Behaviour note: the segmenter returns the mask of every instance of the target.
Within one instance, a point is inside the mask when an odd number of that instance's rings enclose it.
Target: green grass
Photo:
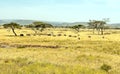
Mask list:
[[[17,60],[11,63],[9,62],[10,63],[6,62],[5,64],[0,64],[0,68],[1,68],[0,70],[1,74],[102,74],[100,73],[104,74],[107,73],[103,71],[98,69],[91,69],[86,67],[82,67],[78,65],[76,66],[62,65],[55,64],[49,63],[44,62],[44,63],[27,62],[27,60],[25,63],[25,60],[17,62],[19,61]],[[12,60],[7,60],[10,61]],[[22,60],[21,58],[20,60]]]

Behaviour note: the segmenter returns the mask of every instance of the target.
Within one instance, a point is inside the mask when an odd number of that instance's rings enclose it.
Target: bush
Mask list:
[[[17,48],[27,48],[24,46],[17,46]]]
[[[112,67],[106,64],[103,64],[101,67],[101,69],[107,72],[109,72],[109,71],[111,68]]]
[[[20,36],[24,36],[24,34],[20,34]]]
[[[51,34],[47,34],[47,36],[51,36]]]
[[[88,38],[91,38],[91,36],[88,36]]]
[[[31,36],[31,34],[26,34],[26,36]]]
[[[53,35],[53,37],[56,37],[56,35]]]
[[[65,33],[64,36],[67,36]]]
[[[80,38],[77,39],[80,40]]]
[[[69,37],[72,37],[72,35],[69,35]]]
[[[76,38],[78,36],[72,36]]]
[[[58,34],[58,36],[63,36],[60,34]]]

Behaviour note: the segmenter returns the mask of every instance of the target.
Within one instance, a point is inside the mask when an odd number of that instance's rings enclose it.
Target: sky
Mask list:
[[[108,18],[111,20],[108,22],[113,23],[120,23],[120,4],[120,0],[0,0],[0,19],[22,19],[35,20],[48,21],[65,22],[88,22],[90,20],[102,20],[104,18]]]

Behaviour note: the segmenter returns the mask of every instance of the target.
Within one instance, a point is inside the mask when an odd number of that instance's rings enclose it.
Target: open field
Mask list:
[[[42,35],[32,36],[34,35],[28,36],[22,36],[24,37],[16,36],[18,37],[13,36],[12,32],[6,29],[0,29],[0,74],[120,74],[120,30],[106,30],[105,33],[107,35],[97,35],[97,32],[94,36],[92,33],[92,30],[81,30],[81,32],[77,34],[72,30],[70,29],[65,29],[58,28],[56,29],[48,29],[43,32],[43,34],[49,34],[53,33],[53,36]],[[34,34],[34,31],[33,31],[29,29],[22,29],[20,30],[16,30],[17,34],[21,34],[21,33],[25,35],[28,34]],[[101,69],[102,64],[106,64],[112,67],[111,68],[108,73],[105,70]],[[62,35],[57,35],[60,34]]]

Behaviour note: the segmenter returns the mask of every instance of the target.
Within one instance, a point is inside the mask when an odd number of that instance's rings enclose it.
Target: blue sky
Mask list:
[[[89,19],[95,19],[100,20],[104,18],[110,18],[110,23],[119,23],[120,21],[120,4],[119,6],[120,0],[0,0],[0,19],[25,19],[36,20],[49,21],[66,22],[78,22],[89,21]]]

